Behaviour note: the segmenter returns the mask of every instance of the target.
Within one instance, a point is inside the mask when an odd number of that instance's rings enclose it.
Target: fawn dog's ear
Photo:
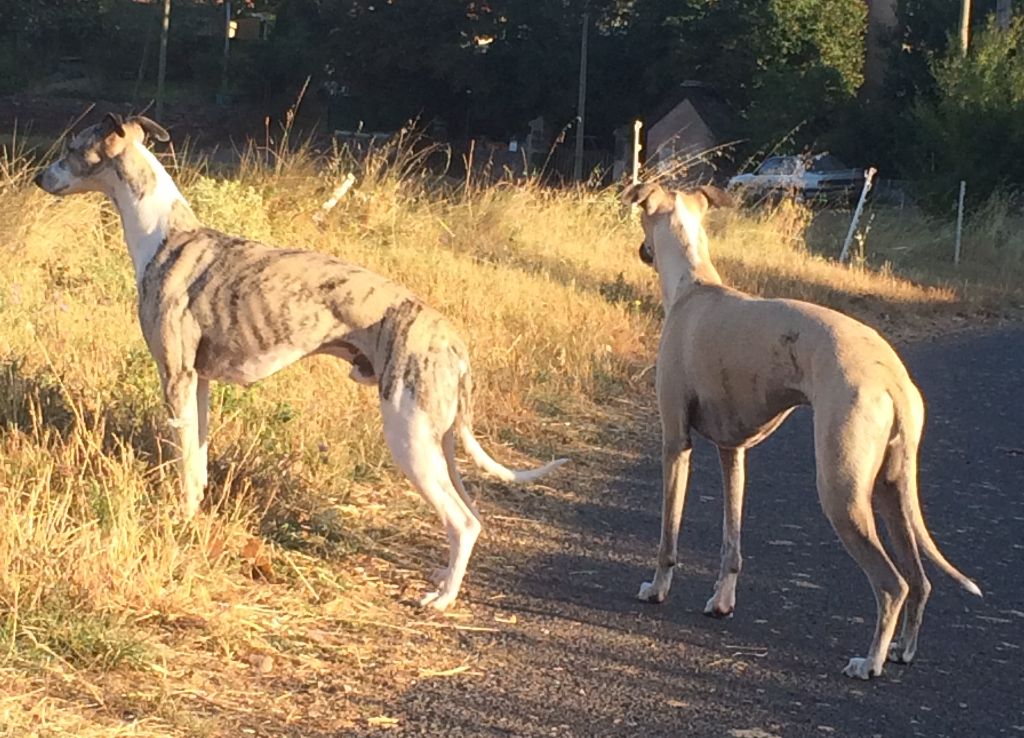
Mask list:
[[[664,190],[659,184],[638,183],[628,187],[621,196],[621,201],[625,204],[642,206],[647,215],[651,216],[660,211],[672,211],[674,197]]]
[[[702,196],[706,204],[705,210],[709,207],[731,207],[735,206],[735,199],[731,194],[720,188],[709,184],[707,185],[701,185],[695,192]]]
[[[127,122],[137,124],[142,130],[146,134],[156,141],[163,143],[170,141],[170,135],[163,127],[151,119],[141,115],[131,117],[131,119]]]

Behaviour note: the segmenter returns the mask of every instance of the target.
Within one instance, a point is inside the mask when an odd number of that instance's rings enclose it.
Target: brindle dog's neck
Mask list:
[[[168,173],[151,152],[140,142],[132,142],[113,162],[114,174],[112,191],[107,193],[114,203],[121,217],[125,238],[135,270],[137,284],[141,284],[146,267],[156,252],[172,233],[191,230],[199,227],[200,223]]]

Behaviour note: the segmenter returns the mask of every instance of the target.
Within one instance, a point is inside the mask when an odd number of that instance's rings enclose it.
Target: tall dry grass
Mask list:
[[[443,538],[431,514],[392,469],[382,442],[374,390],[348,382],[345,366],[325,358],[311,358],[247,391],[220,385],[213,390],[210,506],[191,527],[173,521],[176,485],[162,446],[167,430],[155,373],[135,321],[135,287],[116,215],[99,195],[54,199],[31,187],[32,161],[6,151],[0,165],[0,682],[12,688],[0,709],[0,725],[60,724],[76,734],[114,734],[111,694],[124,694],[111,675],[126,674],[151,717],[130,727],[144,735],[216,733],[238,716],[238,698],[225,684],[269,655],[296,668],[329,670],[341,663],[361,674],[375,658],[396,658],[379,634],[408,631],[407,615],[391,606],[442,553]],[[196,158],[166,159],[200,218],[212,226],[274,243],[316,249],[373,268],[409,286],[460,326],[471,347],[476,383],[477,432],[497,456],[511,464],[572,452],[574,421],[605,414],[612,398],[649,396],[649,372],[660,316],[654,275],[635,258],[640,232],[609,191],[550,191],[533,182],[491,184],[468,189],[433,172],[427,161],[439,154],[404,138],[357,160],[342,151],[318,158],[307,151],[248,149],[229,177]],[[878,305],[912,314],[958,300],[952,288],[917,285],[887,270],[841,267],[807,249],[808,212],[784,207],[767,213],[717,213],[711,223],[713,253],[728,281],[754,292],[802,297],[873,314]],[[220,706],[214,715],[178,710],[196,673],[205,675],[205,699]],[[356,187],[326,215],[319,206],[348,171],[357,174]],[[91,717],[79,707],[88,697],[110,708]],[[572,486],[571,467],[555,484]]]

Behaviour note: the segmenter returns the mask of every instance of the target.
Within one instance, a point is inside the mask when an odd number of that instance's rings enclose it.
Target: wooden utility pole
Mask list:
[[[970,18],[971,12],[971,0],[961,0],[962,5],[961,7],[960,30],[961,52],[963,55],[967,55],[969,44]]]
[[[961,180],[958,201],[957,218],[954,251],[954,264],[958,265],[960,261],[964,210],[964,205],[966,182]]]
[[[171,9],[171,0],[164,0],[159,52],[157,88],[155,107],[155,115],[158,120],[162,120],[164,100],[164,91],[166,71],[166,58],[170,19]]]
[[[580,63],[578,97],[576,122],[577,124],[573,173],[574,180],[578,182],[582,180],[584,142],[587,69],[587,53],[589,18],[589,14],[586,10],[582,16],[582,32],[580,52]]]
[[[222,61],[222,76],[220,90],[218,97],[218,103],[222,105],[227,104],[229,80],[230,43],[232,36],[232,0],[225,0],[224,4],[225,10],[225,16],[224,39]]]

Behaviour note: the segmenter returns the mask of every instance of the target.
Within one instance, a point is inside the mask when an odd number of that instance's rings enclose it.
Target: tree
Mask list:
[[[663,49],[667,63],[657,65],[655,74],[662,78],[662,95],[686,79],[698,80],[717,89],[741,115],[737,133],[756,143],[776,142],[803,122],[802,135],[810,140],[827,128],[828,113],[852,100],[863,79],[866,8],[862,3],[835,0],[642,0],[637,3],[638,26],[651,32],[654,49]],[[658,17],[664,18],[661,29],[656,27]]]
[[[908,118],[915,135],[907,140],[907,172],[925,179],[932,202],[941,207],[951,202],[959,180],[969,181],[968,193],[976,201],[986,198],[995,190],[1024,180],[1024,19],[1017,18],[1003,31],[991,20],[973,39],[969,53],[964,57],[954,45],[932,65],[936,85],[934,98],[918,98]]]

